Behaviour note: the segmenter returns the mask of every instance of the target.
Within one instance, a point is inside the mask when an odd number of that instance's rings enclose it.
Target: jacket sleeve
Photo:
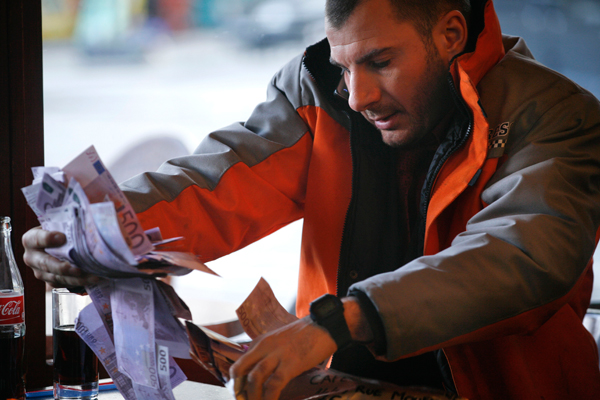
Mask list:
[[[540,112],[538,102],[521,103],[513,115],[520,116],[513,128],[518,134],[508,151],[508,157],[489,182],[481,197],[488,206],[470,219],[465,230],[454,239],[450,247],[434,255],[421,257],[395,271],[379,275],[353,285],[350,289],[363,291],[374,304],[383,322],[387,344],[385,358],[392,360],[448,346],[514,334],[526,334],[535,330],[567,303],[587,272],[586,267],[594,251],[596,231],[600,222],[600,106],[590,93],[572,91]]]
[[[300,58],[295,58],[274,77],[268,88],[266,101],[258,105],[245,123],[235,123],[221,130],[209,133],[192,155],[173,159],[162,165],[157,172],[148,172],[135,177],[120,186],[132,204],[144,228],[160,227],[164,237],[185,236],[185,250],[197,254],[206,262],[237,250],[302,217],[307,172],[312,146],[311,130],[296,111],[302,103],[300,86],[304,78]]]

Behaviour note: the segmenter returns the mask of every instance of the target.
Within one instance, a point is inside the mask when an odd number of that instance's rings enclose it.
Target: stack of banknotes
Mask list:
[[[217,275],[192,254],[162,250],[171,243],[182,238],[163,239],[158,228],[144,231],[133,209],[92,146],[86,150],[62,169],[51,167],[35,167],[33,184],[22,189],[27,201],[44,229],[63,232],[68,240],[62,247],[45,250],[54,256],[67,261],[87,272],[107,278],[100,283],[85,288],[94,303],[81,312],[76,324],[76,331],[97,355],[119,390],[127,400],[140,399],[174,399],[172,389],[187,378],[172,358],[190,358],[190,346],[186,331],[180,319],[192,320],[189,310],[170,286],[152,278],[169,274],[180,275],[196,270]]]
[[[33,167],[33,184],[22,189],[29,205],[36,214],[43,228],[47,230],[63,232],[68,240],[64,246],[46,250],[59,259],[67,260],[87,272],[109,278],[144,277],[150,275],[158,276],[168,274],[180,275],[188,273],[194,269],[215,274],[193,255],[188,253],[156,250],[156,249],[183,238],[171,238],[164,241],[157,228],[144,231],[132,207],[102,162],[92,145],[62,169],[55,167]]]
[[[321,365],[305,372],[290,381],[280,395],[279,400],[450,400],[460,400],[459,396],[427,388],[411,387],[402,387],[381,381],[354,376],[329,368],[325,366],[327,359]],[[223,383],[237,400],[246,400],[246,377],[231,380],[229,374],[229,367],[249,349],[250,341],[232,340],[186,320],[187,329],[192,349],[192,357],[195,361]],[[277,300],[267,282],[262,278],[253,291],[236,311],[239,321],[250,340],[263,334],[279,328],[297,319],[285,310]]]

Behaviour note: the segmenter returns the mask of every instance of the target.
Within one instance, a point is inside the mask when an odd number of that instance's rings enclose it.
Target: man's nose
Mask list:
[[[353,73],[347,81],[347,86],[349,93],[348,103],[353,110],[358,112],[362,112],[370,108],[380,100],[381,94],[381,90],[380,90],[376,80],[364,74],[358,73]]]

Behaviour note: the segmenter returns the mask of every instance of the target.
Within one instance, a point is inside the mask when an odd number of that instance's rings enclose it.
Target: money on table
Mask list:
[[[32,169],[34,179],[31,185],[22,189],[26,199],[44,229],[63,232],[67,238],[66,245],[46,251],[52,255],[67,261],[89,273],[108,278],[100,283],[85,288],[94,303],[81,312],[76,323],[76,331],[96,354],[125,399],[175,399],[171,390],[187,378],[173,358],[190,358],[190,345],[186,330],[179,318],[192,319],[189,309],[169,285],[153,278],[159,276],[187,274],[194,270],[216,275],[193,254],[160,250],[165,245],[180,238],[163,239],[157,227],[144,232],[132,207],[100,159],[92,145],[62,169],[55,167],[36,167]]]

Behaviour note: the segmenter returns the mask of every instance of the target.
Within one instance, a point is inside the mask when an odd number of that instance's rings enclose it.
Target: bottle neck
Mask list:
[[[11,240],[11,232],[10,217],[0,217],[0,296],[1,296],[11,292],[23,293],[23,283],[13,254]]]
[[[12,228],[10,222],[11,221],[10,217],[0,217],[0,243],[2,243],[2,248],[0,251],[5,252],[9,249],[11,254],[12,252],[11,238],[11,234]]]

